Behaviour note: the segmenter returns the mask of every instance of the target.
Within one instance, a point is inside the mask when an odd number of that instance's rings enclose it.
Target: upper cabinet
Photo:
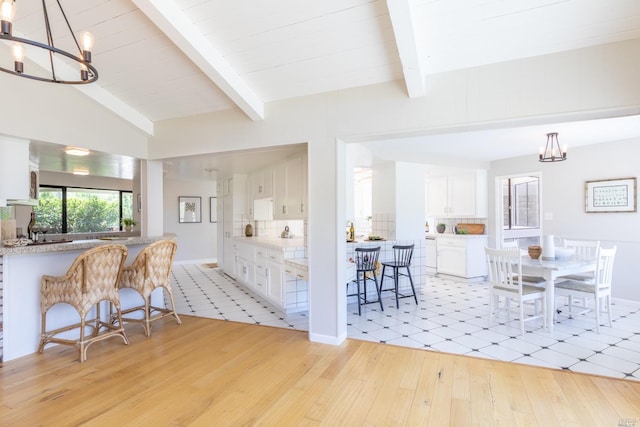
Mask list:
[[[487,217],[487,175],[486,170],[474,170],[466,172],[459,172],[445,176],[429,177],[426,182],[426,216],[437,217]]]
[[[254,199],[258,199],[269,198],[273,196],[273,169],[270,168],[268,169],[252,173],[249,180],[249,191],[253,198]]]
[[[306,217],[306,196],[307,174],[306,156],[301,155],[278,165],[273,170],[273,198],[274,200],[273,209],[273,219],[300,219]]]

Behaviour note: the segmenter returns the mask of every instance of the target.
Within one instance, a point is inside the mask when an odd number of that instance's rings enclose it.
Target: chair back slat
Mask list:
[[[355,248],[355,261],[356,267],[358,271],[375,271],[377,267],[380,249],[380,247],[376,247],[372,248]]]
[[[579,259],[588,260],[596,260],[597,254],[600,247],[600,241],[586,241],[578,240],[564,239],[564,248],[571,248],[575,250],[575,257]]]
[[[414,246],[413,244],[409,245],[393,245],[394,253],[394,261],[396,265],[401,266],[409,266],[411,262]]]

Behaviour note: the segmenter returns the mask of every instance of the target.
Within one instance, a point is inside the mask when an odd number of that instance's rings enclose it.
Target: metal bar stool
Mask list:
[[[353,294],[349,294],[346,296],[357,296],[358,300],[358,314],[361,315],[361,306],[364,304],[379,303],[382,311],[384,310],[382,303],[380,289],[378,285],[377,272],[378,262],[380,247],[375,247],[373,248],[356,248],[355,251],[356,277],[355,281],[357,285],[357,293]],[[372,280],[374,281],[376,291],[378,296],[377,300],[371,301],[367,299],[367,282]],[[363,289],[364,292],[361,292],[361,279],[364,284]]]
[[[381,262],[383,267],[380,286],[381,292],[386,291],[394,292],[396,296],[396,307],[399,308],[399,298],[405,298],[413,296],[417,305],[418,303],[416,293],[410,270],[411,261],[414,248],[414,245],[393,245],[394,257],[393,261],[385,261]],[[401,276],[408,277],[412,290],[412,294],[408,295],[401,294],[399,291],[399,277]],[[383,283],[387,266],[392,269],[392,275],[385,275],[388,277],[392,277],[394,281],[394,288],[384,289]],[[406,269],[406,273],[400,271],[402,268]]]

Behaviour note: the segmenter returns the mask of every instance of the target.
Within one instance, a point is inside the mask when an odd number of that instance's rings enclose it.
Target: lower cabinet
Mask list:
[[[484,250],[488,243],[488,236],[479,236],[467,237],[464,236],[460,237],[437,237],[437,273],[451,275],[468,279],[481,279],[487,275],[487,268]]]
[[[235,276],[236,280],[286,313],[304,311],[308,310],[307,280],[302,280],[302,276],[293,271],[285,265],[284,250],[268,249],[262,246],[243,242],[235,245]]]

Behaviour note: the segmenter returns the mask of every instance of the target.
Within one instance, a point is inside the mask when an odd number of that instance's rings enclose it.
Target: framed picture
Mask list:
[[[212,223],[216,223],[217,221],[217,197],[210,197],[210,222]]]
[[[201,223],[201,197],[191,197],[179,196],[179,223]]]
[[[636,212],[637,208],[636,195],[636,178],[622,178],[615,179],[592,181],[585,182],[585,212],[589,213],[608,212]]]

